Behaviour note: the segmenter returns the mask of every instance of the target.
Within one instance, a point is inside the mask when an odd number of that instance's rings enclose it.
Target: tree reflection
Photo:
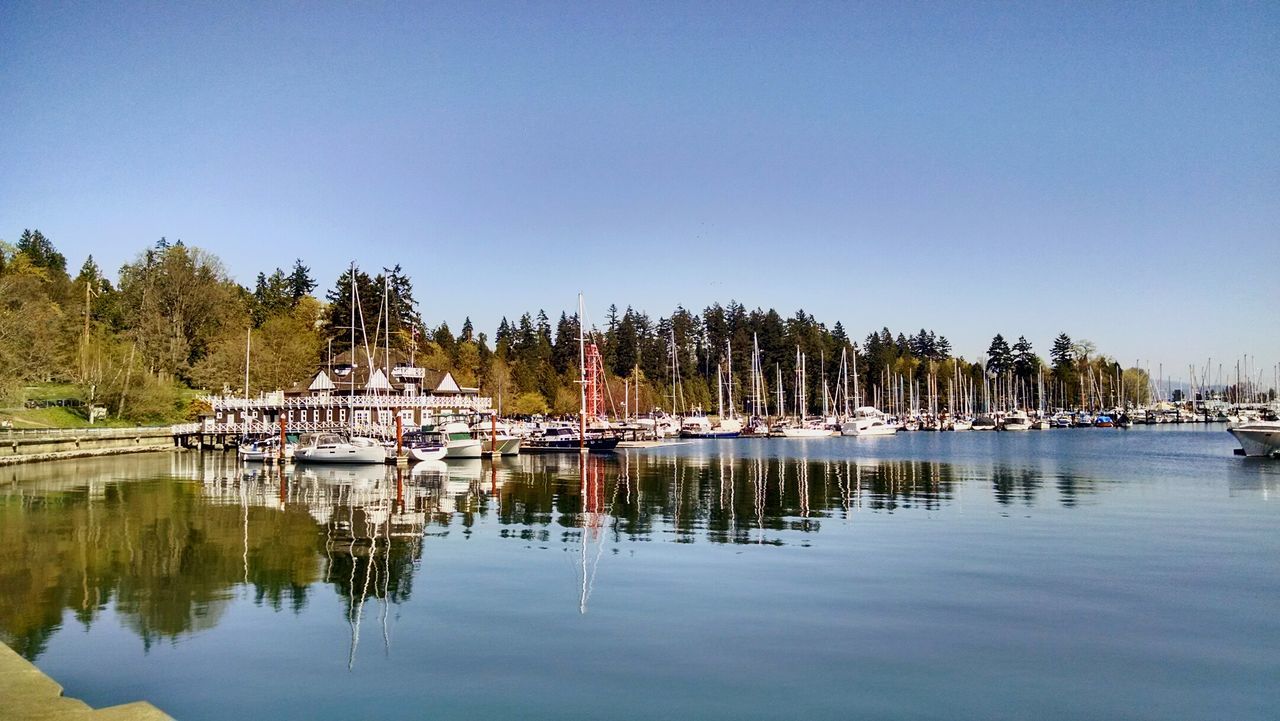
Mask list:
[[[121,474],[127,463],[49,466],[24,477],[12,470],[0,492],[0,636],[30,660],[40,655],[67,612],[87,627],[111,606],[146,647],[214,626],[237,595],[277,611],[305,609],[314,586],[326,585],[346,601],[346,619],[352,628],[352,660],[368,602],[375,602],[385,625],[388,605],[409,601],[425,543],[460,529],[464,537],[480,529],[530,545],[562,544],[581,552],[582,608],[585,613],[592,575],[606,544],[657,542],[776,545],[804,543],[826,523],[851,521],[859,513],[933,512],[952,504],[961,485],[988,478],[997,504],[1033,506],[1045,480],[1033,469],[1001,466],[979,471],[928,461],[665,455],[628,452],[610,456],[529,456],[492,463],[423,463],[408,471],[383,468],[242,468],[226,455],[175,455],[172,467]],[[1054,477],[1060,503],[1069,508],[1094,487],[1088,480],[1060,475]]]

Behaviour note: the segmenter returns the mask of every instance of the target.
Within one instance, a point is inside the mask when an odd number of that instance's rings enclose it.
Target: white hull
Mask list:
[[[1260,457],[1280,454],[1280,422],[1264,422],[1245,423],[1227,430],[1238,440],[1246,456]]]
[[[1007,423],[1003,426],[1003,430],[1010,431],[1028,431],[1032,427],[1027,423]]]
[[[248,462],[260,462],[278,459],[279,455],[275,448],[262,449],[250,447],[242,447],[237,449],[237,453],[241,461]],[[286,445],[285,458],[291,460],[294,456],[294,447],[291,445]]]
[[[407,450],[409,457],[416,462],[433,461],[437,461],[443,459],[446,454],[446,448],[442,447],[434,448],[412,448]]]
[[[294,456],[295,461],[307,463],[329,463],[360,464],[385,463],[387,456],[385,449],[380,446],[361,446],[344,443],[330,446],[321,446],[297,449]]]
[[[813,428],[803,428],[784,428],[782,432],[785,437],[792,438],[808,438],[829,437],[835,434],[831,429]]]
[[[952,430],[957,431],[968,431],[972,430],[972,423],[968,421],[955,421],[953,424]]]
[[[482,441],[474,439],[466,440],[448,440],[446,447],[446,458],[455,459],[476,459],[481,458],[482,452]]]
[[[505,437],[499,436],[496,443],[496,454],[500,456],[511,456],[518,455],[520,450],[521,439],[516,437]],[[486,455],[495,455],[494,443],[487,439],[482,440],[482,452]]]
[[[852,432],[847,432],[843,434],[859,437],[894,436],[900,429],[895,425],[884,424],[882,425],[873,425],[855,428]]]

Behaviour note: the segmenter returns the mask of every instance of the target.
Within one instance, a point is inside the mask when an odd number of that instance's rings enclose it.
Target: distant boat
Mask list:
[[[1030,430],[1031,426],[1030,419],[1026,412],[1019,410],[1015,410],[1005,415],[1002,421],[1001,428],[1006,431],[1025,431]]]
[[[983,414],[974,418],[971,425],[971,430],[976,431],[992,431],[997,429],[997,424],[994,418],[988,415]]]
[[[830,428],[812,423],[809,423],[800,425],[783,427],[782,432],[782,436],[790,438],[809,438],[830,437],[836,433]]]
[[[239,446],[236,453],[241,460],[247,462],[260,462],[279,458],[280,454],[279,450],[280,442],[278,438],[272,437],[253,441]],[[295,444],[285,443],[285,457],[290,459],[294,457]]]
[[[1111,416],[1104,414],[1099,414],[1094,420],[1093,426],[1098,427],[1115,427],[1115,423]]]
[[[855,408],[853,419],[842,426],[841,435],[852,436],[889,436],[894,435],[900,430],[900,426],[892,421],[888,416],[875,407],[869,406]]]
[[[680,438],[697,439],[732,438],[740,436],[742,429],[741,422],[733,418],[723,418],[717,424],[713,425],[708,417],[701,415],[693,415],[682,420],[679,434]]]

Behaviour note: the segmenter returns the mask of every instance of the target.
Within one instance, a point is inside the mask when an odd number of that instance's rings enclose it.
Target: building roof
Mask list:
[[[409,384],[413,384],[419,392],[440,395],[478,395],[478,389],[461,387],[450,372],[427,369],[411,364],[408,353],[397,350],[390,351],[390,375],[386,367],[387,357],[385,352],[373,353],[372,364],[361,346],[354,353],[347,351],[337,355],[318,372],[308,391],[315,392],[357,393],[376,392],[402,393]]]

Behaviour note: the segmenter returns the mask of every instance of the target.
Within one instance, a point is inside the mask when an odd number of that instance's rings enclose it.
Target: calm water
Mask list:
[[[228,718],[801,719],[1276,719],[1280,710],[1280,463],[1232,457],[1233,440],[1222,430],[1153,429],[902,435],[893,438],[708,442],[590,459],[532,457],[498,463],[441,464],[409,471],[240,469],[224,455],[155,455],[0,468],[0,637],[94,706],[146,698],[180,719]]]

